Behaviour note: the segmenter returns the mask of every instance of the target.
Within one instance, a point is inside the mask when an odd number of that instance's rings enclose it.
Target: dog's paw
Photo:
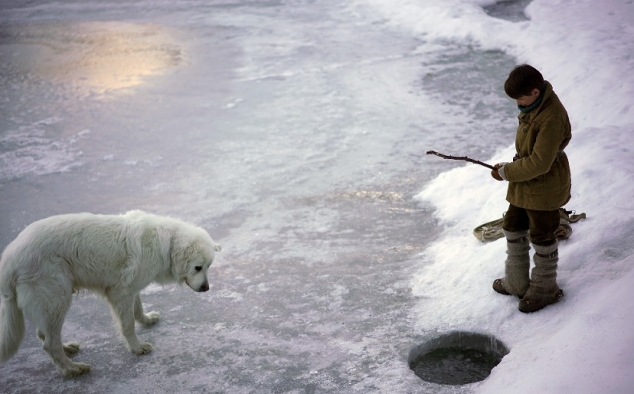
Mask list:
[[[69,367],[66,368],[62,371],[65,377],[75,377],[81,375],[81,374],[89,372],[91,368],[90,365],[82,363],[71,363]]]
[[[79,343],[75,342],[68,342],[63,345],[63,348],[66,355],[69,356],[76,354],[79,350],[80,346]]]
[[[146,342],[141,342],[138,346],[130,349],[132,353],[139,355],[149,353],[151,352],[153,348],[151,344]]]
[[[142,323],[147,326],[153,325],[158,322],[160,318],[160,314],[158,312],[152,311],[144,315],[145,319]]]

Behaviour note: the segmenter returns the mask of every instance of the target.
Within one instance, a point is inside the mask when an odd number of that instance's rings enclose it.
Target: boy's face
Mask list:
[[[541,92],[537,89],[533,89],[530,95],[526,96],[522,96],[516,100],[517,105],[525,107],[529,106],[535,102],[539,96]]]

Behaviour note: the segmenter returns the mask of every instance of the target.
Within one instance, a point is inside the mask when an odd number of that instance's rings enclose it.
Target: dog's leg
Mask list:
[[[60,278],[47,277],[41,280],[36,288],[27,284],[17,287],[18,297],[28,301],[23,307],[25,313],[38,328],[38,336],[43,342],[43,349],[47,352],[58,369],[67,377],[73,377],[90,371],[90,366],[82,363],[74,363],[68,358],[61,340],[61,332],[64,320],[72,300],[72,284],[68,283],[60,283]],[[55,294],[48,294],[45,289],[56,289]]]
[[[68,343],[63,343],[63,347],[64,351],[67,356],[71,356],[75,354],[79,351],[80,346],[79,343],[75,342],[66,342]],[[45,335],[41,330],[37,329],[37,336],[43,343],[45,340]]]
[[[159,321],[160,315],[158,312],[151,311],[146,314],[144,314],[140,296],[138,293],[135,298],[134,307],[134,317],[136,321],[146,326],[152,325]]]
[[[146,342],[140,342],[136,334],[135,329],[134,310],[136,297],[133,295],[117,293],[118,292],[111,291],[107,295],[114,317],[119,321],[121,333],[124,338],[126,345],[131,352],[138,355],[148,353],[152,351],[152,345]]]

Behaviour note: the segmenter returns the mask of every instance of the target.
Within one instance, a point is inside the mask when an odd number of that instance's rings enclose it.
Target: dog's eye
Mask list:
[[[199,272],[200,271],[202,270],[202,266],[197,266],[196,265],[195,270]]]

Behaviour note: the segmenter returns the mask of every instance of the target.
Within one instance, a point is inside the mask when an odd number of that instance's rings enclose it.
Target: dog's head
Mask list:
[[[188,236],[181,236],[173,240],[171,256],[172,260],[172,268],[174,276],[180,283],[185,283],[193,290],[199,292],[204,292],[209,290],[209,283],[207,277],[208,270],[215,258],[215,252],[223,250],[220,244],[215,243],[207,233],[203,229],[198,229],[197,234],[188,234]]]

